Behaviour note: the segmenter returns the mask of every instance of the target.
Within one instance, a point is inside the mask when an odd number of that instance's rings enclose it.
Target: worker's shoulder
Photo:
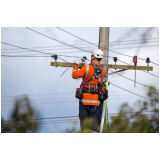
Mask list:
[[[85,65],[80,69],[92,66],[91,63],[89,64]]]

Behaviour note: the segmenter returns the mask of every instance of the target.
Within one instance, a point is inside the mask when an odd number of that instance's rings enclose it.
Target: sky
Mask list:
[[[75,89],[79,87],[81,80],[72,79],[72,68],[69,68],[62,77],[60,77],[66,68],[50,66],[50,62],[54,62],[54,59],[50,57],[1,57],[1,116],[6,120],[8,120],[13,109],[15,100],[17,99],[22,95],[28,95],[32,105],[37,114],[42,118],[54,117],[73,116],[78,116],[78,101],[75,97]],[[124,27],[110,27],[110,36],[109,34],[110,50],[112,50],[124,54],[132,56],[136,55],[140,58],[145,58],[150,57],[150,60],[158,64],[159,64],[159,28],[152,28],[152,29],[145,27],[140,28]],[[42,47],[47,47],[47,49],[43,48],[39,48],[36,50],[44,50],[44,52],[49,53],[73,56],[78,56],[82,57],[85,56],[90,60],[90,53],[86,52],[78,52],[78,49],[74,49],[42,36],[23,27],[1,27],[1,42],[3,42],[27,48]],[[134,107],[134,102],[138,99],[144,100],[143,99],[114,86],[110,84],[109,88],[108,109],[108,113],[117,113],[121,104],[127,102],[136,110]],[[54,27],[36,27],[32,29],[58,40],[73,45],[80,45],[77,47],[84,47],[87,43],[60,30]],[[61,27],[65,30],[92,43],[98,43],[99,37],[99,27]],[[138,84],[134,88],[134,82],[126,79],[116,74],[109,76],[109,81],[114,84],[128,90],[140,95],[146,97],[145,93],[147,88]],[[72,123],[62,123],[58,121],[58,123],[52,123],[50,122],[46,124],[42,124],[38,132],[48,133],[53,132],[65,132],[66,129],[70,129],[75,125]],[[159,78],[150,75],[141,71],[136,71],[136,81],[146,85],[154,85],[159,91]],[[18,49],[1,43],[1,55],[44,55],[41,53],[31,52],[19,52],[23,49],[13,50],[3,50],[6,49]],[[109,52],[109,56],[115,57],[133,66],[132,58],[111,52]],[[135,71],[131,70],[127,70],[120,74],[134,80],[135,75]],[[153,71],[148,72],[158,76],[159,76],[159,66],[150,63],[150,66],[153,66]],[[77,58],[71,57],[60,57],[69,62],[73,62]],[[145,61],[138,59],[137,66],[147,66]],[[130,41],[133,40],[141,40],[143,39],[150,39],[150,43],[137,43],[141,41]],[[86,47],[85,50],[91,51],[97,47]],[[113,58],[109,58],[109,64],[114,64]],[[76,129],[80,129],[79,123],[76,124]],[[140,48],[129,48],[132,47],[136,47],[138,46],[144,46]],[[64,61],[58,58],[57,62],[62,62]],[[117,62],[117,64],[126,65],[121,62]],[[120,43],[119,41],[127,41]],[[118,42],[112,43],[117,40]],[[51,46],[57,46],[55,47],[49,47]]]

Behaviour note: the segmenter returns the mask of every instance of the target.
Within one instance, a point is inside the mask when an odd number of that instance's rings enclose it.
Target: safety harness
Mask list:
[[[75,97],[79,99],[82,99],[83,97],[83,93],[85,93],[98,94],[98,98],[101,102],[102,101],[108,98],[108,93],[106,89],[102,87],[104,86],[101,83],[101,75],[103,67],[104,66],[97,66],[91,63],[91,64],[94,68],[94,74],[92,78],[84,84],[83,84],[87,77],[89,70],[89,65],[86,66],[86,73],[81,85],[79,86],[81,87],[76,89],[76,93]],[[88,84],[95,78],[97,78],[99,83],[97,84],[99,85],[92,85]]]

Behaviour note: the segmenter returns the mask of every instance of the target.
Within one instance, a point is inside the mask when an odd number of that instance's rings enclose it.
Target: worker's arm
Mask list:
[[[87,66],[83,66],[80,70],[78,70],[78,66],[76,63],[73,67],[72,76],[73,79],[82,78],[84,75],[85,77],[86,67]]]

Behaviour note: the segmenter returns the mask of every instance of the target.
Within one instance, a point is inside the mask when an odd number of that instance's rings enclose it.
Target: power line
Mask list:
[[[112,83],[109,84],[111,84],[126,91],[138,96],[139,96],[152,102],[159,104],[160,103],[158,103],[147,98],[137,94],[125,89],[118,86]]]
[[[159,66],[159,65],[151,61],[149,62],[152,63],[158,66]]]
[[[28,27],[25,27],[28,29],[36,33],[48,38],[58,42],[66,45],[74,48],[82,50],[88,52],[92,53],[92,52],[85,50],[82,49],[69,44],[65,43],[66,42],[62,42],[60,41],[55,39],[43,34],[32,29]]]
[[[120,74],[116,73],[117,74],[120,76],[124,77],[125,78],[134,82],[135,82],[135,81],[124,76]],[[148,86],[136,81],[136,83],[137,83],[144,86],[149,88],[149,86]],[[112,73],[114,72],[109,69],[108,70],[111,71]],[[155,89],[153,90],[160,91],[156,89]]]
[[[148,46],[138,46],[134,47],[120,48],[112,48],[115,49],[124,49],[133,48],[137,48],[150,47],[155,47],[160,45],[150,45]],[[56,49],[50,49],[38,50],[41,51],[46,51],[51,50],[51,51],[55,50],[59,50],[70,49],[75,49],[73,48],[60,48]],[[32,51],[25,51],[21,50],[23,51],[19,50],[18,51],[6,52],[2,52],[3,54],[6,53],[19,53],[30,52]],[[96,46],[88,46],[84,47],[80,47],[83,48],[87,48],[94,47]],[[119,54],[120,54],[120,53],[119,52]],[[131,55],[131,57],[132,57],[132,56]]]
[[[49,100],[45,99],[35,100],[30,100],[32,103],[32,105],[43,104],[48,104],[53,103],[51,104],[57,103],[61,103],[76,102],[76,103],[80,100],[76,101],[78,100],[74,98],[76,97],[71,98],[73,97],[69,98],[65,98],[70,101],[47,101],[50,100],[58,100],[56,99],[47,99]],[[119,99],[127,99],[128,100],[135,99],[138,97],[134,97],[130,95],[125,96],[127,95],[121,95],[120,97],[116,95],[115,96],[109,95],[108,101],[109,100],[110,101],[114,100],[114,102],[116,98],[116,100]],[[10,104],[7,103],[11,103],[16,103],[13,101],[6,101],[1,103],[1,106],[10,106]],[[40,101],[42,100],[48,100],[46,101]],[[6,103],[8,104],[2,104],[2,103]],[[51,107],[53,107],[52,105]],[[72,100],[73,99],[75,100]]]
[[[21,47],[14,45],[3,42],[0,43],[8,45],[15,47],[27,50],[40,53],[47,54],[54,54],[52,53],[48,53],[35,50],[32,50],[27,48]]]
[[[56,27],[59,29],[73,36],[86,42],[96,46],[98,47],[98,46],[98,45],[95,44],[85,40],[81,38],[70,33],[64,30],[59,27]],[[100,47],[109,51],[119,54],[130,57],[134,58],[132,57],[134,56],[130,56],[125,54],[119,53],[109,49],[101,47],[100,45],[99,48]],[[147,59],[139,58],[137,59],[145,60]]]
[[[3,57],[52,57],[50,56],[25,56],[13,55],[15,56],[9,55],[0,55]]]
[[[38,121],[51,119],[55,119],[55,120],[59,119],[74,118],[78,118],[78,116],[63,116],[59,117],[50,117],[42,118],[30,119],[27,120],[31,121]],[[126,112],[122,113],[112,113],[108,114],[109,116],[117,114],[122,114],[122,115],[126,114],[130,114],[139,113],[142,115],[148,115],[148,114],[137,112]],[[17,121],[11,120],[8,120],[4,121],[1,122],[19,122]],[[143,111],[146,112],[151,112],[152,113],[153,112],[153,116],[155,112],[154,111]],[[69,120],[74,120],[72,119],[66,119]],[[18,121],[22,121],[24,120],[20,120]],[[157,113],[159,114],[158,111]]]
[[[118,59],[117,60],[130,66],[131,66],[131,65]],[[159,78],[159,77],[155,75],[148,72],[145,73],[147,73]],[[146,71],[142,70],[140,71],[144,71],[144,72]],[[89,61],[91,62],[90,59]]]
[[[53,56],[53,53],[48,53],[35,50],[28,49],[23,47],[21,47],[14,45],[3,42],[1,42],[1,43],[12,46],[19,48],[22,48],[23,49],[32,51],[46,54],[52,54]],[[13,57],[50,57],[48,56],[20,56],[16,55],[18,56],[6,55],[2,55],[0,56]],[[62,56],[67,57],[64,55],[59,55],[57,56],[61,59],[63,59],[58,56]],[[66,56],[69,57],[76,57],[78,56]],[[78,57],[80,58],[81,58],[83,57]],[[66,62],[68,63],[67,60]],[[63,61],[65,61],[64,59]]]
[[[120,42],[121,43],[121,42],[128,42],[128,41],[142,41],[142,40],[152,40],[152,39],[158,39],[159,42],[159,38],[150,38],[150,39],[138,39],[139,40],[113,41],[108,43],[117,43],[117,42]],[[65,47],[66,45],[61,45],[61,46],[43,46],[43,47],[29,47],[29,49],[36,49],[36,48],[49,48],[49,47]],[[5,51],[5,50],[18,50],[14,48],[11,48],[11,49],[1,49],[2,51]],[[79,46],[79,45],[88,45],[88,44],[71,44],[75,46]],[[156,42],[156,41],[149,41],[145,43]],[[141,42],[136,42],[136,43],[141,43]],[[129,43],[126,43],[126,44],[129,44]],[[97,43],[94,43],[97,44]],[[143,43],[143,42],[142,42]],[[131,43],[130,43],[131,44]],[[123,44],[122,44],[123,45]]]
[[[109,95],[109,100],[115,99],[116,96],[116,99],[120,99],[133,98],[137,98],[135,97],[130,97],[131,95],[126,94],[128,95],[122,94],[120,95]],[[49,99],[33,99],[29,101],[34,103],[35,102],[36,103],[40,101],[41,102],[45,102],[43,103],[48,102],[52,102],[50,103],[54,102],[52,103],[56,102],[60,102],[58,101],[47,101],[50,100],[56,100],[61,99],[63,98],[58,98],[54,99],[53,98]],[[16,101],[1,101],[1,104],[4,105],[2,103],[13,103]],[[68,98],[69,97],[66,98],[67,100],[74,99],[73,103],[75,101],[75,97],[70,97]],[[63,102],[69,102],[67,101],[60,101]]]
[[[158,39],[159,41],[159,38],[151,38],[147,39],[143,39],[131,40],[119,41],[113,41],[110,43],[114,43],[121,42],[119,43],[123,42],[134,41],[145,41],[143,40],[147,41],[146,40]]]
[[[150,47],[155,47],[160,45],[150,45],[148,46],[139,46],[133,47],[121,48],[112,48],[115,49],[126,49],[133,48],[137,48]],[[145,60],[147,59],[139,58],[137,59]],[[122,53],[118,53],[116,54],[120,54]],[[128,55],[122,54],[126,56]],[[112,52],[113,52],[113,51],[112,50]],[[133,57],[133,56],[132,55],[132,57]]]
[[[49,49],[39,50],[41,51],[54,50],[58,50],[71,49],[75,49],[73,48],[59,48],[57,49]],[[4,53],[16,53],[27,52],[31,52],[29,51],[15,51],[13,52],[1,52]],[[88,48],[88,46],[86,47],[80,47],[83,48]],[[93,47],[95,46],[91,46],[89,47]]]
[[[131,66],[131,65],[118,59],[117,60],[130,66]],[[148,72],[145,72],[152,75],[158,78],[160,78],[156,75],[152,74]],[[144,72],[146,71],[142,70],[140,70]]]
[[[36,33],[48,38],[58,42],[64,44],[68,46],[72,46],[71,47],[87,52],[92,53],[94,53],[80,48],[79,48],[66,43],[55,39],[45,35],[32,29],[28,27],[25,27],[28,29]],[[107,56],[107,57],[112,58],[114,57]]]
[[[40,94],[36,95],[38,94],[32,95],[29,96],[48,96],[51,95],[49,96],[54,95],[68,95],[72,94],[71,95],[76,93],[56,93],[54,94]],[[1,94],[1,97],[7,97],[20,96],[24,96],[25,94],[21,95],[13,95],[7,96],[9,95],[2,96]],[[125,92],[123,91],[110,91],[110,93],[114,92],[118,93],[116,92]],[[138,91],[145,91],[143,90],[135,90]],[[135,91],[134,89],[133,91]]]

